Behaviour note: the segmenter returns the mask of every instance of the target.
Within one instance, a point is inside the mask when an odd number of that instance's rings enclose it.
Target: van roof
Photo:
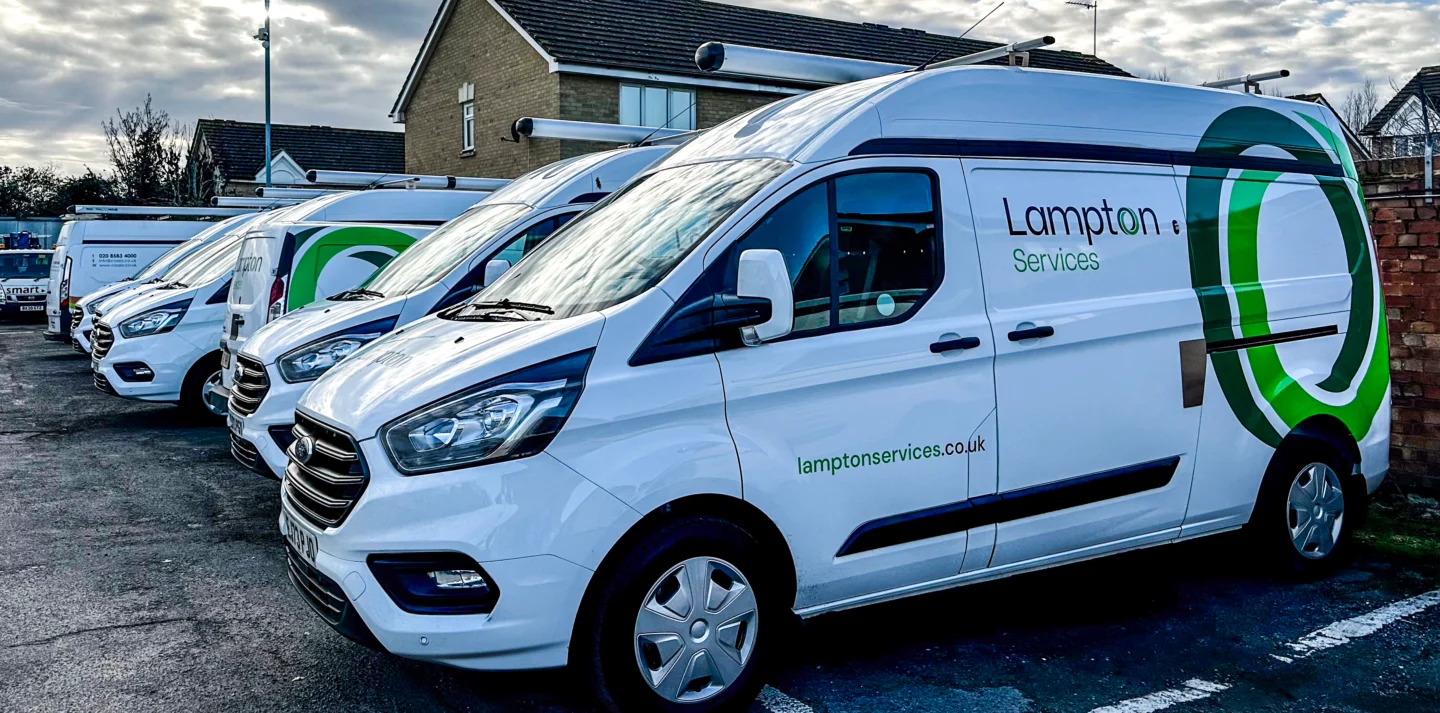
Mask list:
[[[372,190],[342,192],[311,199],[299,204],[278,210],[269,223],[282,221],[294,223],[305,222],[422,223],[440,224],[452,219],[486,197],[488,193],[475,191],[441,190],[372,189]]]
[[[853,154],[860,145],[877,139],[968,140],[1060,143],[1169,151],[1193,152],[1212,121],[1229,108],[1263,105],[1281,113],[1301,115],[1323,124],[1340,136],[1339,125],[1333,114],[1320,105],[1230,91],[1135,79],[1012,67],[962,66],[896,74],[832,87],[787,99],[738,116],[700,135],[667,158],[656,168],[725,158],[767,157],[802,163],[829,161]],[[905,153],[900,143],[891,143],[891,153]]]
[[[574,203],[593,203],[602,196],[612,192],[674,149],[670,146],[647,146],[632,148],[625,148],[586,154],[547,165],[522,176],[486,198],[484,202],[488,204],[508,203],[525,205],[538,209],[556,207]]]

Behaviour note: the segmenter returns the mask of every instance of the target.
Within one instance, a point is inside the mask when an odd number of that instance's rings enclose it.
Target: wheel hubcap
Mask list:
[[[228,412],[228,403],[218,395],[217,389],[222,382],[223,373],[218,371],[207,379],[202,388],[202,401],[208,410],[216,416],[225,416]]]
[[[1289,491],[1287,509],[1287,524],[1292,543],[1301,555],[1310,559],[1322,559],[1333,551],[1342,530],[1344,515],[1344,497],[1339,478],[1335,471],[1325,464],[1315,463],[1302,468],[1293,481]]]
[[[689,558],[662,576],[649,590],[637,616],[634,633],[636,659],[643,677],[656,693],[672,702],[691,703],[706,700],[728,688],[741,675],[753,652],[758,630],[757,600],[747,581],[735,566],[716,558]]]

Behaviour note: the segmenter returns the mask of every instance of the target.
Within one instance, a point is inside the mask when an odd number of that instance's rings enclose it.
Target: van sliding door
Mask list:
[[[1127,546],[1176,536],[1187,507],[1200,417],[1199,405],[1185,396],[1182,357],[1193,362],[1193,340],[1202,339],[1201,319],[1190,281],[1184,212],[1171,167],[1060,162],[965,159],[965,167],[976,224],[989,315],[995,344],[999,461],[996,544],[992,567],[1105,545]]]

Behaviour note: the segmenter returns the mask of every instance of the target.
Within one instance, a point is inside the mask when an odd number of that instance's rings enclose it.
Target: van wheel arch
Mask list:
[[[221,359],[221,351],[217,349],[197,359],[187,372],[182,382],[179,405],[184,409],[198,415],[209,415],[208,409],[193,394],[197,381],[202,381],[213,373],[211,370],[219,366]]]
[[[740,527],[755,538],[769,555],[775,573],[781,576],[784,588],[780,601],[788,602],[792,607],[799,587],[793,555],[783,534],[768,516],[751,503],[731,496],[711,494],[684,497],[653,509],[632,526],[611,548],[595,571],[586,587],[572,631],[572,643],[583,629],[593,626],[591,619],[594,597],[607,576],[635,543],[664,524],[693,517],[719,518]]]
[[[1357,442],[1348,429],[1338,418],[1328,414],[1320,414],[1306,419],[1291,430],[1282,441],[1281,448],[1277,450],[1277,454],[1294,441],[1308,440],[1321,442],[1331,447],[1348,460],[1353,469],[1360,467],[1362,458]],[[1364,478],[1352,473],[1340,473],[1341,479]]]

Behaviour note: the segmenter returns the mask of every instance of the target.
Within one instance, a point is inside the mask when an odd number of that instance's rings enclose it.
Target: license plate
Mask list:
[[[232,414],[227,418],[229,430],[234,434],[238,436],[243,436],[243,423],[238,417]]]
[[[231,356],[227,349],[222,349],[221,354],[221,364],[222,370],[229,370],[230,364]]]
[[[43,305],[20,305],[20,311],[25,312],[38,312],[45,310]]]
[[[285,517],[286,531],[285,535],[289,544],[308,565],[314,566],[318,546],[316,537],[307,531],[286,513]]]

